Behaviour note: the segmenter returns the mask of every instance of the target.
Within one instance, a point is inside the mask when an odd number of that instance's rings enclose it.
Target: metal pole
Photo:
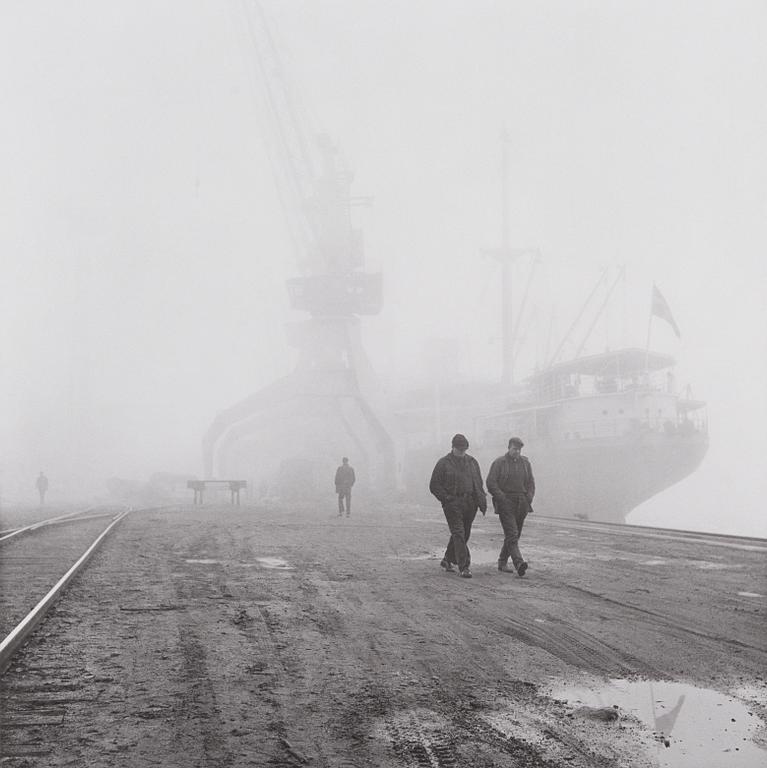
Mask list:
[[[513,332],[511,269],[509,206],[509,135],[504,125],[501,135],[502,159],[502,209],[501,213],[502,229],[501,249],[502,269],[502,344],[503,348],[502,359],[502,381],[504,385],[509,386],[513,384],[514,377],[513,364],[512,332]]]

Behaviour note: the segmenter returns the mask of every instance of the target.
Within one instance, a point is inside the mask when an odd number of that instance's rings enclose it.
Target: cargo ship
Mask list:
[[[554,364],[528,377],[510,392],[501,384],[461,384],[407,394],[392,410],[392,430],[398,449],[397,465],[408,496],[425,498],[429,473],[437,457],[448,451],[452,432],[465,431],[471,443],[469,452],[477,458],[484,473],[493,459],[505,453],[509,436],[520,435],[525,442],[523,453],[531,459],[538,487],[534,508],[538,514],[621,523],[635,507],[694,472],[709,448],[706,402],[693,398],[690,390],[676,391],[673,356],[638,348],[625,348]]]

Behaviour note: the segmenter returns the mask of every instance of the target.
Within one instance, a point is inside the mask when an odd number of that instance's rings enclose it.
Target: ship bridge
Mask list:
[[[645,389],[661,387],[668,390],[673,387],[673,368],[677,361],[670,355],[633,347],[620,350],[582,357],[554,365],[530,377],[529,386],[534,395],[536,402],[543,403],[586,394],[601,394],[641,388]],[[658,373],[666,371],[666,381],[658,382]]]
[[[623,441],[627,437],[650,432],[670,435],[696,433],[706,435],[707,429],[704,401],[693,399],[688,387],[682,394],[677,390],[673,369],[676,362],[672,356],[637,348],[628,348],[579,358],[552,366],[530,377],[526,383],[530,397],[503,412],[484,415],[477,419],[477,432],[484,441],[500,443],[500,436],[515,433],[523,434],[531,440],[541,439],[564,445],[571,440]]]

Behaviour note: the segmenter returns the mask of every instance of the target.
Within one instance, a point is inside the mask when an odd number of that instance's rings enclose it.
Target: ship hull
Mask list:
[[[522,452],[531,460],[536,482],[535,513],[545,516],[564,517],[625,524],[626,516],[636,507],[690,474],[698,467],[707,450],[708,440],[706,434],[676,435],[648,433],[629,439],[624,438],[572,441],[554,444],[546,441],[528,442]],[[427,451],[422,450],[406,459],[405,485],[409,496],[423,498],[431,469],[426,467],[430,459],[433,466],[441,453],[435,446],[429,459]],[[485,477],[492,461],[504,452],[481,449],[473,452]]]

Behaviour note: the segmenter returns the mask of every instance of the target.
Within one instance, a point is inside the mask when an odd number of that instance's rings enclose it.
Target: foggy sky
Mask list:
[[[662,321],[653,322],[652,347],[678,357],[677,381],[708,402],[711,448],[699,472],[636,510],[629,520],[767,536],[763,505],[767,310],[764,301],[767,206],[766,5],[762,2],[417,2],[370,0],[266,0],[297,93],[312,120],[337,142],[356,174],[354,193],[373,197],[373,205],[354,213],[365,234],[367,266],[384,272],[385,311],[363,322],[363,337],[374,366],[389,389],[424,380],[423,350],[431,338],[457,339],[466,376],[491,379],[500,376],[499,267],[480,250],[500,243],[500,132],[505,125],[510,137],[511,244],[538,247],[544,259],[536,282],[523,362],[529,369],[540,360],[544,328],[562,335],[604,266],[625,266],[626,278],[586,351],[645,344],[651,283],[662,288],[683,334],[679,341]],[[5,498],[23,499],[41,468],[52,477],[51,496],[73,478],[144,477],[155,471],[200,472],[200,438],[215,414],[291,369],[294,359],[281,327],[291,317],[283,280],[297,273],[262,136],[267,123],[240,2],[201,0],[127,3],[5,2],[0,9],[0,257],[3,290],[0,305],[0,480]]]

